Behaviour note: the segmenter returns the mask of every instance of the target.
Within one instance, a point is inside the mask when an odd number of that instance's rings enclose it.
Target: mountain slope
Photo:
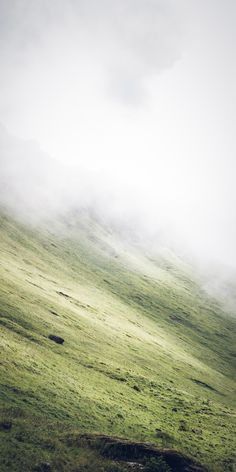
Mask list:
[[[234,391],[234,320],[223,311],[219,304],[205,293],[187,265],[166,250],[156,253],[126,239],[88,213],[82,212],[75,217],[69,217],[39,228],[26,226],[1,213],[1,257],[0,282],[1,317],[0,321],[2,357],[1,372],[1,400],[2,424],[8,421],[14,423],[10,432],[0,431],[5,460],[3,470],[30,470],[42,458],[49,459],[60,470],[74,470],[75,450],[69,450],[63,441],[67,435],[85,432],[109,434],[175,448],[195,458],[213,471],[232,470],[234,417],[233,405]],[[63,337],[64,345],[58,345],[47,337],[51,334]],[[9,457],[9,448],[16,452]]]

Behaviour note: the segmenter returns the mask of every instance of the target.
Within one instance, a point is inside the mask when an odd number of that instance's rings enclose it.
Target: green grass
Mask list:
[[[41,228],[27,227],[3,214],[0,220],[1,265],[0,272],[1,390],[1,421],[12,421],[11,431],[0,430],[0,441],[4,462],[3,471],[30,471],[36,463],[49,460],[57,471],[74,471],[86,453],[68,446],[66,438],[69,433],[94,432],[114,435],[174,448],[188,454],[207,466],[212,472],[233,470],[234,406],[235,385],[234,380],[234,319],[226,313],[217,302],[205,293],[187,265],[170,253],[163,251],[156,255],[137,244],[132,244],[85,214],[68,223],[60,221]],[[58,345],[48,339],[48,334],[57,334],[65,339],[64,345]]]

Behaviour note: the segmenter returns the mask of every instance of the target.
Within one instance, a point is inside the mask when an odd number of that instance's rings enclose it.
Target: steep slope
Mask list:
[[[64,439],[82,433],[98,433],[151,442],[159,446],[172,447],[193,457],[213,471],[233,470],[234,392],[233,347],[235,322],[216,301],[205,293],[187,265],[168,251],[153,252],[124,238],[117,232],[103,225],[90,213],[82,212],[78,215],[37,228],[17,222],[2,212],[1,219],[0,319],[2,356],[1,367],[1,409],[2,419],[1,444],[4,454],[3,471],[32,470],[33,465],[43,459],[52,461],[57,470],[76,470],[77,451],[70,447]],[[50,334],[62,337],[65,344],[60,345],[47,338]],[[8,423],[14,425],[8,431],[3,425]]]

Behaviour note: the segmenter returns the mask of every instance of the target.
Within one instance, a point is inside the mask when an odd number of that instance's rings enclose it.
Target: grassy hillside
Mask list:
[[[1,267],[0,274],[1,383],[0,396],[1,404],[0,445],[3,454],[2,471],[30,471],[38,463],[48,460],[57,471],[75,471],[78,463],[86,465],[86,450],[75,446],[77,437],[83,433],[99,433],[150,442],[158,446],[172,447],[195,458],[214,472],[233,470],[234,420],[233,400],[234,396],[234,321],[199,286],[189,268],[171,253],[163,251],[155,255],[139,246],[123,240],[119,234],[108,229],[93,218],[84,214],[67,224],[61,221],[40,229],[27,227],[2,214],[0,222]],[[51,334],[63,337],[64,344],[60,345],[47,338]],[[95,452],[90,452],[90,461],[97,460]]]

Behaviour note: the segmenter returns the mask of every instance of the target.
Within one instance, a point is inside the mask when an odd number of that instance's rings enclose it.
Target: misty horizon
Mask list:
[[[130,225],[143,234],[165,236],[167,245],[175,241],[198,260],[236,268],[235,238],[236,234],[235,145],[234,133],[235,119],[235,60],[234,3],[228,0],[224,5],[220,2],[151,1],[121,2],[117,5],[104,1],[65,1],[55,2],[38,1],[37,6],[28,1],[1,2],[1,72],[0,121],[2,125],[1,136],[1,183],[5,182],[3,201],[8,200],[7,189],[10,181],[12,204],[20,214],[20,202],[33,207],[34,212],[61,211],[85,205],[98,207],[101,215],[112,217],[120,222],[130,220]]]

